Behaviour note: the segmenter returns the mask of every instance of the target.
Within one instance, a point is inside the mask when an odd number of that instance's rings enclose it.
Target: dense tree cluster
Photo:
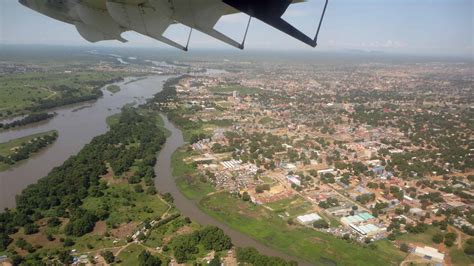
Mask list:
[[[23,118],[18,120],[13,121],[8,123],[3,123],[5,124],[0,123],[0,128],[8,129],[11,128],[22,126],[29,124],[38,122],[49,119],[55,116],[52,114],[44,112],[40,112],[42,113],[36,113],[30,114]]]
[[[356,199],[356,200],[362,204],[365,204],[374,200],[375,200],[375,194],[371,193],[365,193],[367,194],[362,194],[357,196]]]
[[[0,162],[12,165],[19,161],[24,160],[29,158],[31,154],[39,151],[45,147],[53,143],[57,139],[58,135],[55,131],[51,134],[48,134],[43,136],[34,138],[29,142],[22,143],[22,145],[15,149],[13,153],[8,156],[0,156]]]
[[[255,248],[251,247],[245,248],[237,248],[236,256],[239,263],[245,264],[249,264],[257,266],[296,266],[297,262],[292,261],[288,262],[281,258],[277,257],[271,257],[259,254]]]
[[[165,136],[156,124],[154,119],[148,119],[131,108],[123,111],[118,123],[112,126],[110,131],[103,135],[96,137],[77,154],[67,160],[59,167],[54,168],[46,177],[41,179],[35,184],[28,186],[17,198],[17,206],[15,211],[8,211],[0,214],[0,249],[10,241],[8,235],[13,234],[19,226],[28,226],[44,215],[51,217],[66,217],[71,218],[65,228],[66,234],[73,236],[80,236],[91,231],[97,219],[106,219],[108,214],[99,210],[94,213],[81,209],[82,200],[90,195],[95,196],[101,195],[101,191],[108,187],[99,178],[107,172],[106,163],[110,163],[115,171],[124,172],[136,161],[144,170],[144,176],[155,176],[147,173],[149,168],[155,164],[156,153],[165,141]]]
[[[209,226],[194,232],[190,234],[181,235],[173,239],[170,245],[173,249],[173,254],[178,263],[183,263],[190,260],[194,259],[196,255],[199,251],[198,245],[202,245],[206,250],[213,250],[217,252],[230,249],[232,246],[231,238],[224,234],[224,232],[219,227]]]

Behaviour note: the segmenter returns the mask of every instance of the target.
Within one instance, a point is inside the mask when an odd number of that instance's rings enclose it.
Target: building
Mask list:
[[[297,217],[297,221],[302,224],[306,225],[310,225],[310,224],[314,223],[314,222],[322,219],[319,215],[315,213],[310,213],[312,214],[308,214],[300,216]]]
[[[350,227],[360,235],[365,236],[372,236],[376,234],[382,230],[382,229],[377,226],[373,224],[358,225],[350,224],[349,225]]]
[[[292,184],[294,184],[298,186],[301,186],[301,181],[299,177],[298,176],[290,175],[288,176],[287,177],[288,181]]]
[[[444,259],[444,254],[440,253],[437,249],[427,246],[423,247],[416,247],[414,251],[415,256],[416,255],[435,262],[442,263]]]
[[[370,214],[366,212],[358,214],[341,218],[341,223],[348,225],[355,224],[368,221],[376,218]]]

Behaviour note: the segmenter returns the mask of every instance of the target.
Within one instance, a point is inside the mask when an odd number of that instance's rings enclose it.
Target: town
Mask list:
[[[277,213],[279,217],[289,224],[298,223],[309,228],[365,244],[382,239],[392,240],[400,248],[433,263],[454,263],[450,248],[474,233],[472,204],[474,196],[471,185],[474,180],[473,134],[472,77],[469,64],[441,63],[411,64],[355,64],[331,66],[316,66],[301,64],[226,62],[226,69],[240,70],[214,76],[183,76],[176,86],[176,97],[155,102],[159,109],[167,111],[171,120],[181,127],[190,143],[184,161],[196,169],[195,178],[213,185],[217,191],[226,191]],[[400,241],[406,233],[424,233],[428,225],[438,227],[448,234],[434,237],[431,246]]]

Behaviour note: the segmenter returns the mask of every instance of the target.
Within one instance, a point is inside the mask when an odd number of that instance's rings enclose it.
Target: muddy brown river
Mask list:
[[[0,209],[15,207],[15,196],[30,184],[45,176],[55,167],[60,165],[69,157],[77,153],[83,146],[91,141],[93,137],[105,133],[108,129],[106,118],[111,115],[118,113],[124,105],[133,103],[138,104],[144,102],[162,89],[163,84],[170,76],[152,76],[129,83],[134,78],[128,78],[124,81],[115,84],[121,87],[120,92],[112,94],[104,89],[104,96],[96,101],[69,106],[52,110],[58,114],[50,120],[0,133],[0,142],[2,142],[36,133],[52,130],[57,130],[59,134],[57,141],[46,149],[36,154],[26,161],[19,164],[14,168],[0,173]],[[223,224],[200,210],[194,201],[188,199],[177,189],[171,167],[171,154],[185,143],[181,131],[172,124],[166,117],[162,115],[166,128],[172,132],[159,154],[155,168],[157,176],[155,180],[157,190],[163,193],[168,192],[173,196],[176,207],[186,216],[203,225],[214,225],[223,229],[225,233],[231,237],[234,244],[238,246],[253,246],[262,253],[269,256],[277,256],[290,260],[295,260],[301,265],[312,265],[309,263],[290,256],[264,245],[246,235]]]

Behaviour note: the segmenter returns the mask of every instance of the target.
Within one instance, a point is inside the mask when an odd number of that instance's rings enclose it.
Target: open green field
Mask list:
[[[192,165],[185,162],[184,159],[190,155],[189,152],[182,149],[179,149],[173,153],[172,158],[172,164],[173,176],[177,177],[176,183],[181,192],[189,199],[196,200],[202,198],[203,196],[215,191],[215,188],[210,183],[204,182],[198,178],[194,176],[195,172],[195,169]]]
[[[38,106],[42,100],[60,100],[66,98],[82,97],[94,95],[94,87],[104,82],[121,77],[125,74],[118,72],[100,72],[88,71],[69,73],[62,71],[51,71],[47,72],[37,72],[16,74],[12,74],[0,76],[0,117],[9,117],[20,114],[25,113],[26,109]]]
[[[200,202],[200,207],[204,211],[218,220],[227,224],[231,227],[244,233],[269,246],[313,263],[318,264],[328,260],[336,262],[342,265],[398,265],[403,259],[405,254],[397,249],[387,241],[380,241],[367,246],[361,246],[311,229],[298,226],[290,226],[274,213],[262,207],[246,202],[234,197],[227,193],[216,193],[211,196],[203,198]]]
[[[202,182],[201,180],[194,178],[188,178],[183,176],[176,179],[176,183],[178,187],[185,197],[192,200],[197,200],[210,193],[215,192],[215,187],[211,184],[206,182]]]
[[[22,143],[26,143],[36,138],[41,137],[48,135],[52,135],[55,131],[57,134],[57,131],[53,130],[52,131],[44,132],[35,134],[20,138],[9,141],[8,142],[0,143],[0,156],[2,156],[6,157],[12,154],[14,149],[22,145]],[[9,169],[14,166],[12,165],[6,164],[2,162],[0,162],[0,171],[4,171]]]
[[[138,265],[138,257],[146,248],[141,245],[137,244],[131,244],[121,252],[118,258],[121,262],[117,264],[120,265],[127,266],[130,265]]]
[[[262,91],[261,89],[252,87],[247,87],[239,85],[228,85],[224,86],[220,86],[211,88],[208,89],[212,92],[215,93],[232,93],[233,91],[237,91],[241,95],[249,95],[259,93],[263,92]]]

